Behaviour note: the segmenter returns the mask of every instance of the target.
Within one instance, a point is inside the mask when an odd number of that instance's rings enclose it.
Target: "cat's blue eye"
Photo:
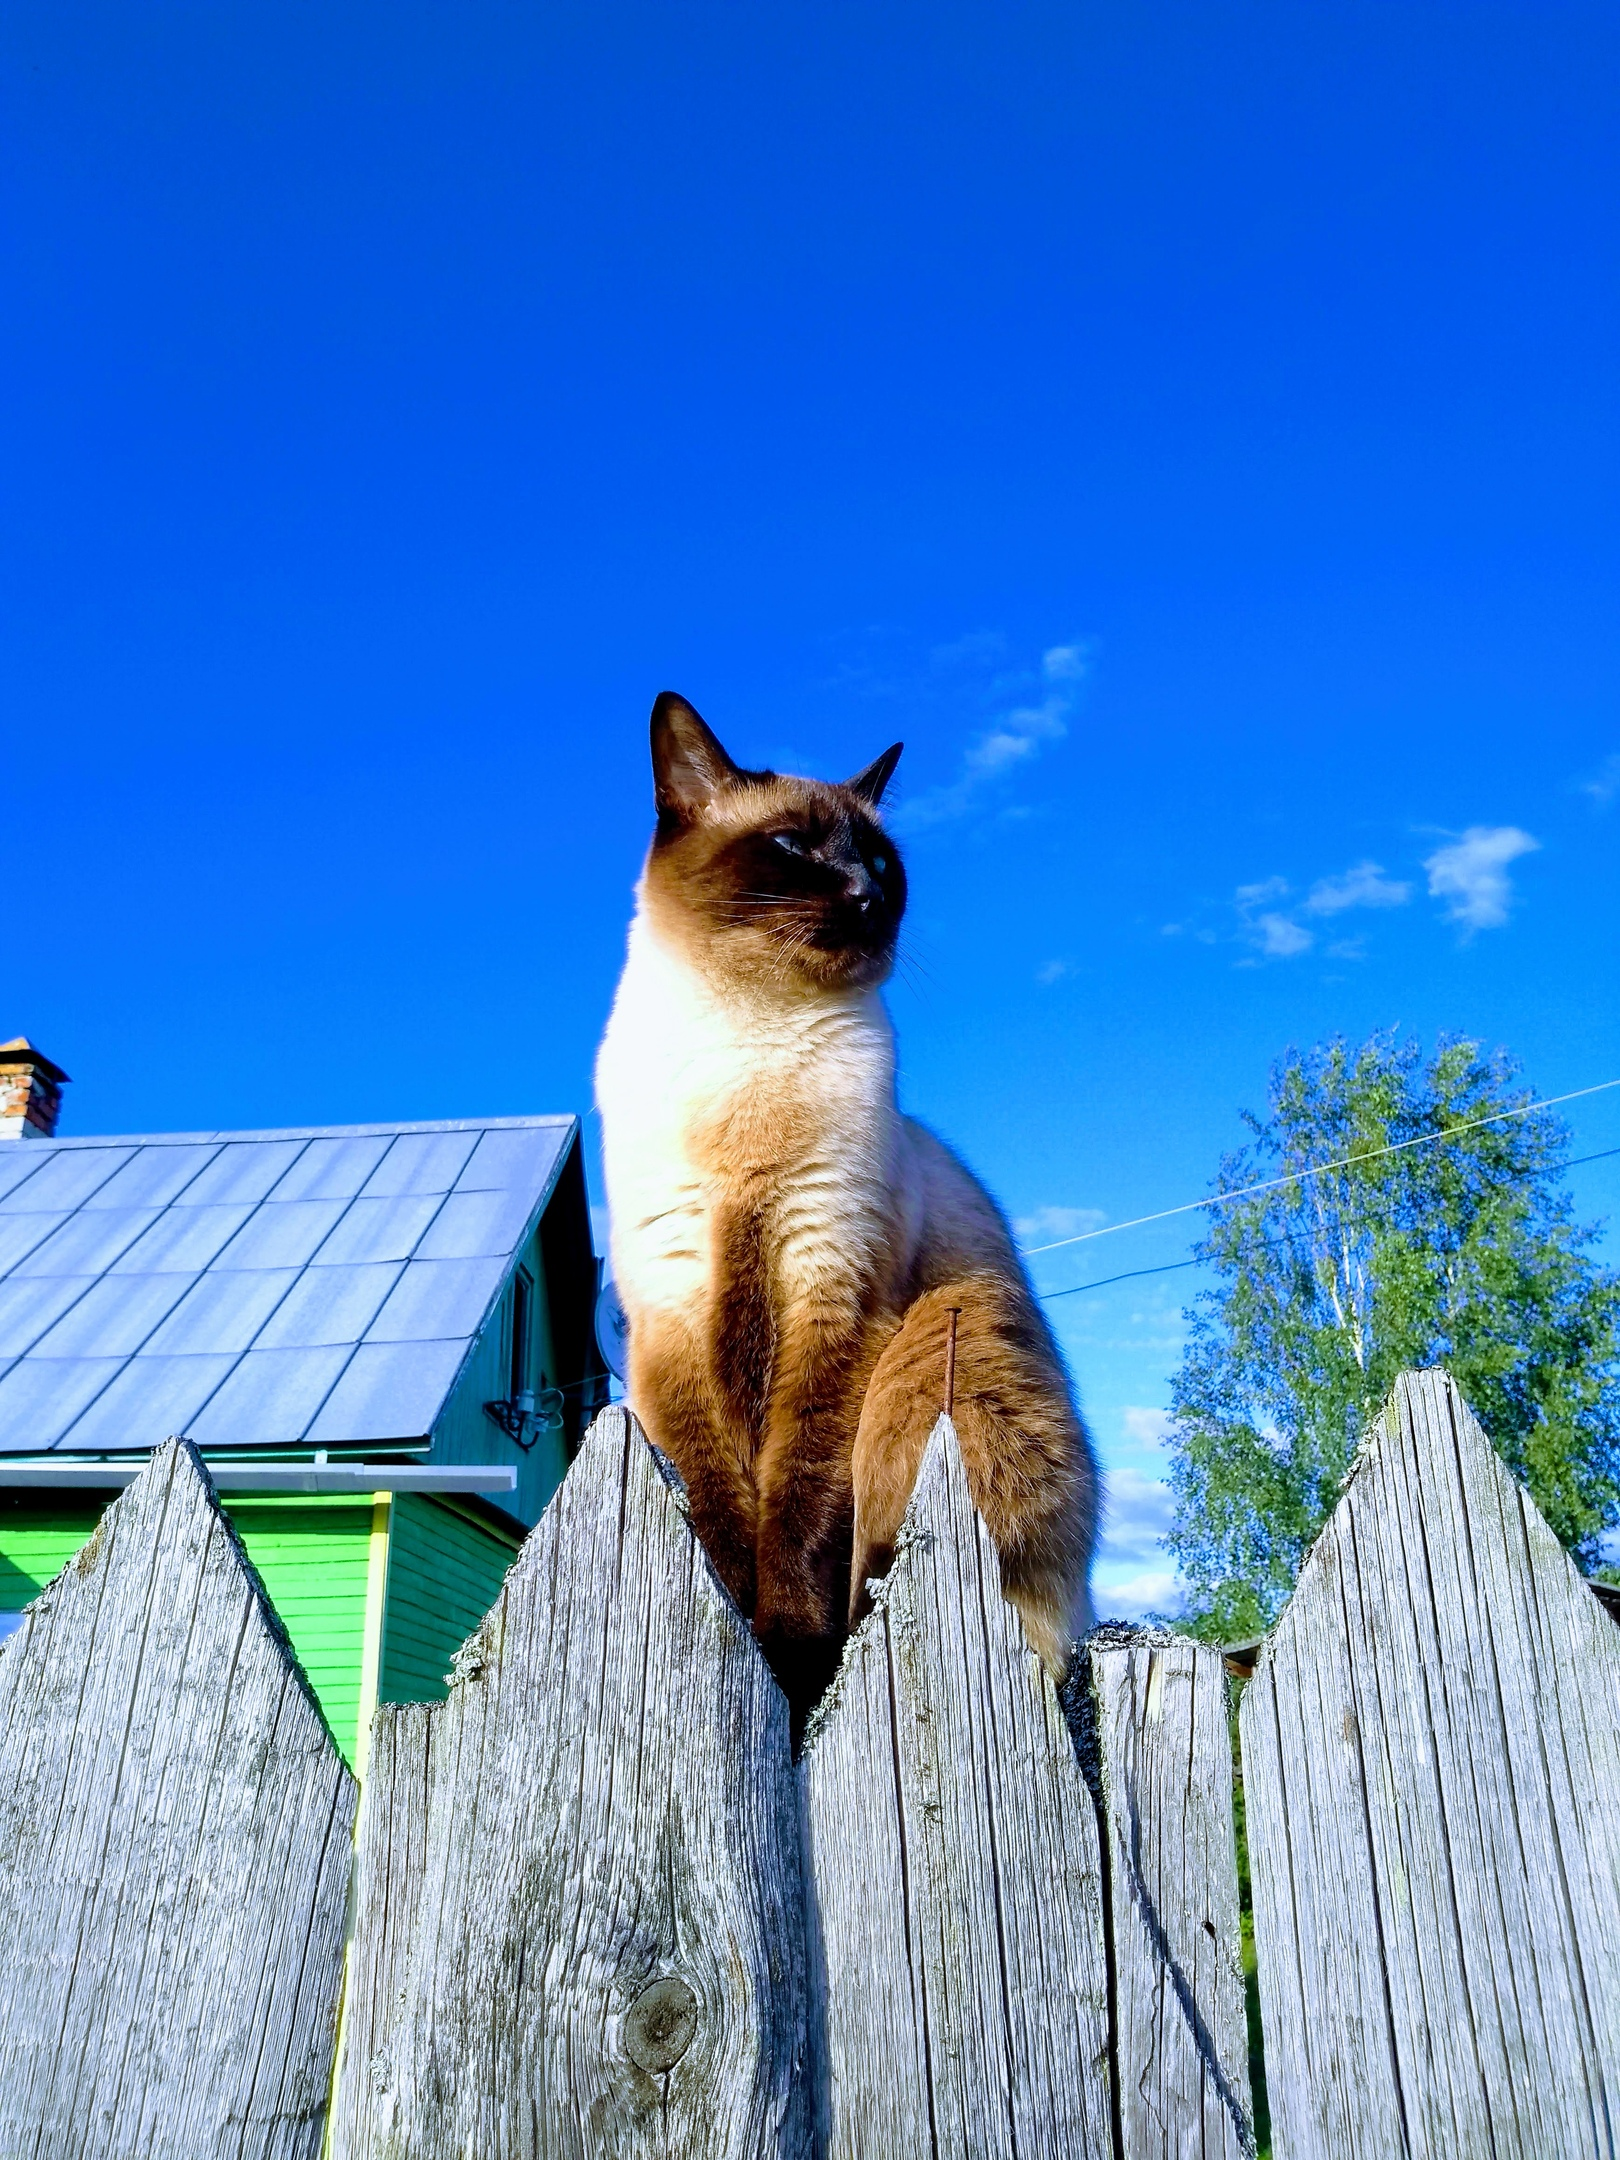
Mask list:
[[[800,855],[805,852],[805,845],[798,835],[787,833],[778,833],[771,836],[776,845],[791,854]]]
[[[881,876],[886,873],[889,866],[888,859],[879,853],[872,858],[872,865],[875,873]]]

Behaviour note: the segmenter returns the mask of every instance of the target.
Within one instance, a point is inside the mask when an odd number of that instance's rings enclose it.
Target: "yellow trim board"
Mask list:
[[[377,1705],[383,1641],[391,1520],[391,1495],[385,1492],[374,1492],[369,1543],[363,1646],[354,1761],[356,1777],[363,1783],[367,1772],[371,1727]]]
[[[355,1827],[356,1854],[352,1862],[345,1928],[344,1965],[322,2143],[322,2160],[332,2160],[337,2081],[342,2066],[350,2004],[355,1919],[356,1867],[361,1815],[367,1802],[365,1790],[372,1722],[377,1705],[383,1638],[391,1524],[391,1494],[374,1491],[369,1542],[361,1675],[353,1772],[362,1789]]]

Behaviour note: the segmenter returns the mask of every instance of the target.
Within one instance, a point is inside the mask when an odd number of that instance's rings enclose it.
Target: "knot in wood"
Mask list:
[[[625,2048],[632,2061],[647,2074],[667,2073],[687,2050],[697,2030],[700,2006],[692,1989],[680,1978],[666,1975],[643,1989],[632,2003],[625,2019]]]

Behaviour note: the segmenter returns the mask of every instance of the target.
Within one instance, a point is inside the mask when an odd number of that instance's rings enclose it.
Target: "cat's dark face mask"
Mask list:
[[[881,982],[890,971],[906,899],[906,877],[897,848],[874,814],[901,751],[898,744],[849,782],[836,785],[738,768],[687,702],[665,692],[653,707],[652,745],[658,825],[647,867],[644,899],[658,927],[707,973],[763,987],[865,988]]]

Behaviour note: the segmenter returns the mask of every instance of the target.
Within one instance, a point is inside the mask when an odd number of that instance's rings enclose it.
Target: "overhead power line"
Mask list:
[[[1145,1276],[1180,1270],[1201,1264],[1195,1258],[1129,1272],[1056,1291],[1038,1293],[1044,1302],[1106,1287],[1116,1283]]]
[[[1039,1294],[1043,1302],[1107,1287],[1126,1280],[1180,1270],[1202,1264],[1197,1258],[1129,1271],[1112,1277]],[[1568,1169],[1620,1154],[1620,1146],[1599,1151],[1573,1159],[1561,1167]]]
[[[1287,1184],[1301,1183],[1344,1168],[1417,1147],[1431,1145],[1480,1126],[1520,1116],[1620,1086],[1619,1078],[1606,1082],[1465,1121],[1436,1132],[1247,1185],[1116,1224],[1111,1224],[1040,1246],[1019,1248],[1028,1258],[1185,1213],[1221,1205]]]

